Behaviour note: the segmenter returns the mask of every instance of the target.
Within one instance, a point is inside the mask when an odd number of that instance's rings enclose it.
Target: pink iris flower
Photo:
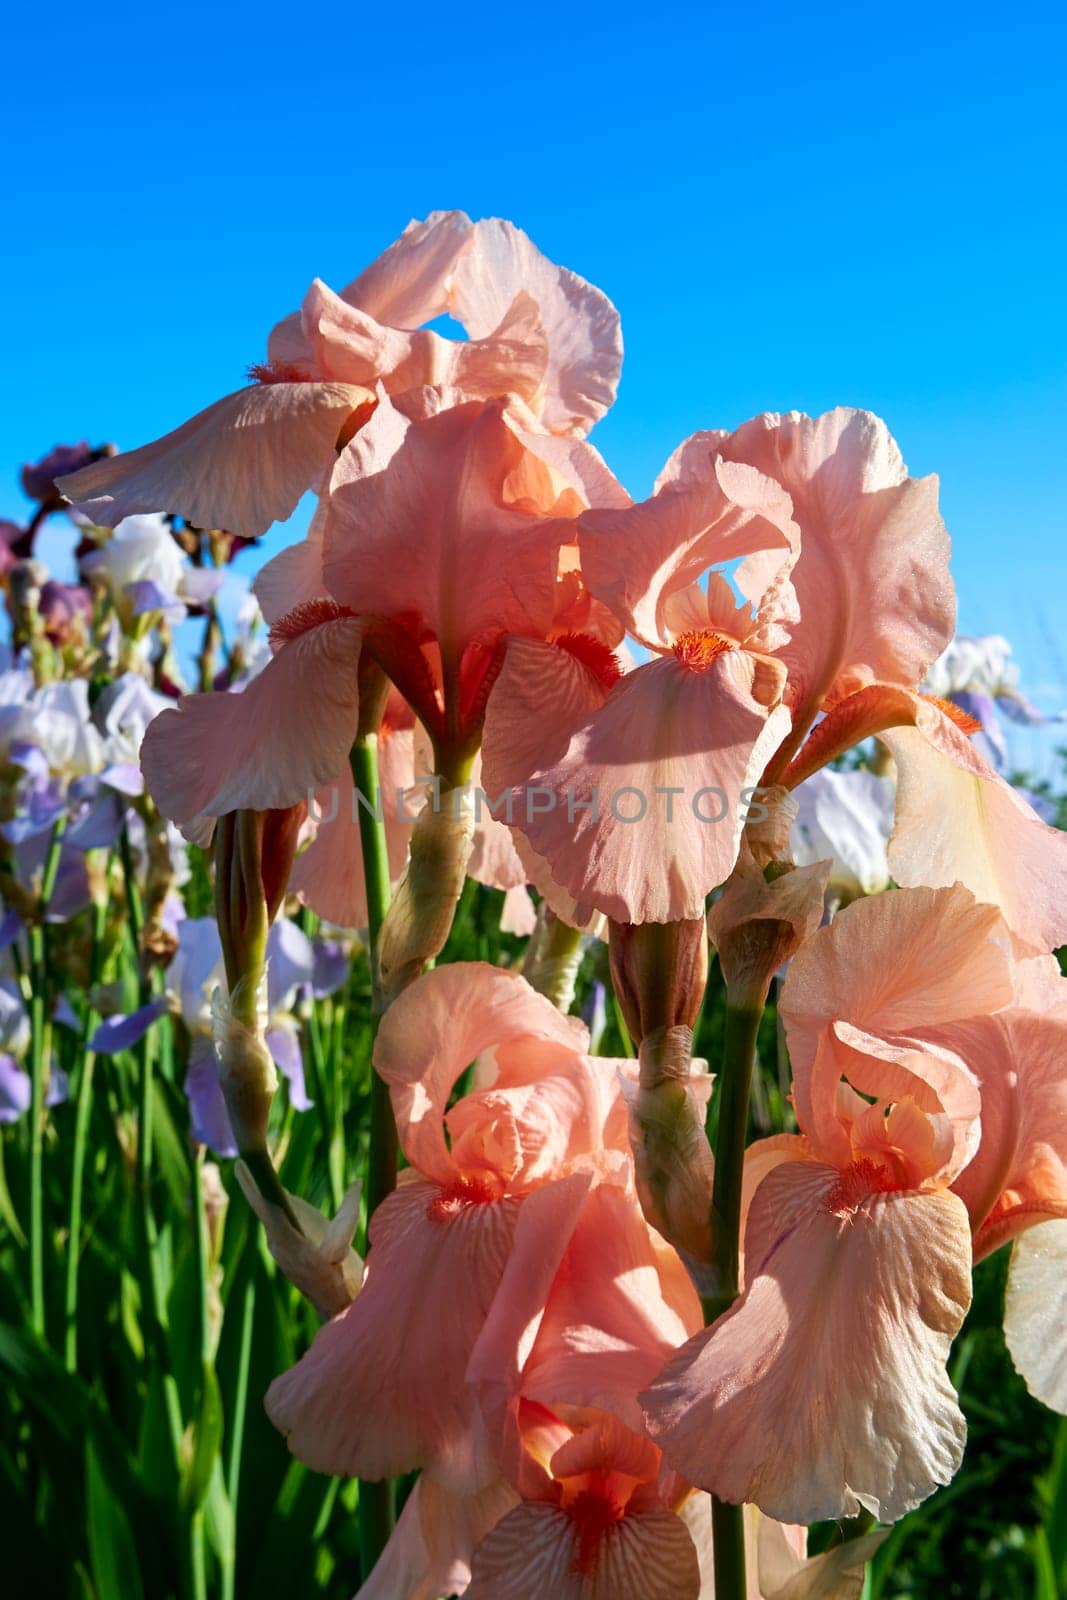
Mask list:
[[[352,1307],[321,1330],[308,1353],[267,1395],[268,1411],[296,1454],[318,1470],[376,1479],[428,1465],[445,1488],[477,1493],[497,1476],[467,1367],[509,1273],[542,1306],[591,1185],[625,1168],[625,1128],[614,1062],[588,1057],[585,1027],[563,1015],[515,975],[479,963],[438,969],[419,979],[395,1001],[381,1022],[374,1063],[390,1088],[402,1148],[410,1166],[373,1216],[366,1281]],[[476,1062],[475,1087],[448,1109],[454,1085],[471,1062]]]
[[[881,1521],[893,1521],[951,1478],[962,1455],[965,1427],[944,1364],[969,1303],[971,1262],[1038,1220],[1067,1213],[1067,986],[1044,957],[1013,960],[1011,935],[997,911],[958,887],[899,890],[855,903],[807,942],[793,960],[781,1001],[794,1073],[794,1102],[801,1133],[759,1141],[746,1156],[745,1291],[735,1307],[682,1348],[643,1397],[649,1425],[671,1463],[694,1482],[732,1501],[753,1501],[772,1516],[799,1523],[871,1510]]]
[[[560,554],[590,496],[623,496],[590,444],[539,433],[502,400],[476,401],[429,388],[408,396],[406,413],[383,395],[372,418],[343,451],[308,537],[267,564],[257,590],[271,629],[272,659],[240,694],[189,695],[152,725],[141,751],[146,781],[161,811],[185,825],[234,810],[288,808],[324,786],[341,786],[360,721],[360,654],[385,670],[431,737],[439,774],[474,756],[505,633],[544,638],[565,625],[577,604],[574,576]]]
[[[512,791],[514,825],[526,839],[520,849],[533,881],[570,920],[586,920],[594,909],[622,922],[665,922],[702,916],[705,893],[727,876],[736,856],[745,810],[741,792],[755,786],[790,725],[783,699],[786,675],[776,655],[797,616],[789,573],[797,548],[786,495],[760,472],[726,463],[690,441],[667,465],[654,497],[641,505],[591,512],[580,519],[579,547],[582,575],[589,592],[652,657],[624,676],[593,653],[557,648],[529,639],[512,639],[487,714],[483,761],[490,791]],[[737,603],[723,575],[714,572],[705,588],[698,580],[714,564],[758,555],[767,554],[766,578],[753,605]]]
[[[764,414],[735,431],[695,434],[672,458],[651,499],[629,508],[592,509],[580,518],[579,553],[587,588],[654,657],[614,686],[597,682],[523,639],[511,646],[487,720],[485,759],[489,783],[516,789],[515,826],[525,834],[524,858],[538,887],[567,915],[599,910],[618,921],[665,921],[697,915],[705,894],[726,878],[735,860],[749,793],[762,782],[794,785],[864,737],[883,734],[899,765],[898,806],[889,866],[904,885],[964,883],[1001,909],[1018,936],[1043,949],[1067,939],[1067,837],[1044,824],[970,745],[971,719],[916,692],[953,632],[955,605],[935,478],[911,478],[885,425],[869,413],[841,408],[818,417]],[[698,585],[703,570],[741,558],[733,579],[746,604],[738,607],[721,572]],[[560,707],[550,720],[539,708]]]
[[[270,337],[267,361],[250,368],[251,386],[228,395],[154,443],[93,464],[59,481],[61,490],[95,522],[109,527],[136,511],[178,513],[194,524],[254,538],[291,514],[304,491],[319,486],[339,449],[369,417],[379,390],[397,394],[429,384],[453,386],[472,399],[513,393],[530,405],[544,430],[561,436],[583,436],[614,399],[621,362],[618,314],[599,290],[544,258],[522,231],[496,218],[475,223],[455,210],[412,223],[391,247],[338,295],[315,279],[300,310],[277,325]],[[423,325],[447,313],[461,323],[470,338],[450,340]]]

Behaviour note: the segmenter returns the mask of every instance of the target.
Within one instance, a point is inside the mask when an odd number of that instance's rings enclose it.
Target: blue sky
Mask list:
[[[760,410],[865,405],[886,417],[915,473],[940,472],[944,513],[954,537],[961,631],[1007,633],[1035,697],[1050,710],[1067,703],[1067,644],[1062,637],[1067,505],[1064,173],[1067,15],[1059,5],[764,5],[758,8],[684,5],[396,6],[323,10],[241,3],[217,9],[195,1],[188,7],[19,7],[7,23],[2,107],[7,244],[0,258],[8,381],[0,392],[0,516],[22,513],[14,469],[62,438],[141,444],[239,383],[275,319],[295,307],[313,275],[341,287],[413,217],[439,206],[512,217],[552,256],[604,287],[621,309],[627,352],[619,401],[594,438],[631,491],[644,494],[672,446],[697,427],[732,426]],[[1015,754],[1042,756],[1049,736],[1022,734]]]

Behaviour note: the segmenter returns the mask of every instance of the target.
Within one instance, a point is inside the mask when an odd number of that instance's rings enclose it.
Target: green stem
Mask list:
[[[77,1320],[83,1191],[89,1124],[91,1116],[95,1055],[89,1045],[100,1019],[90,1003],[86,1010],[80,1041],[80,1062],[77,1081],[64,1303],[65,1325],[64,1353],[67,1370],[73,1374],[77,1369]],[[88,990],[90,996],[99,980],[107,918],[107,901],[101,897],[93,900]]]
[[[376,733],[359,737],[349,755],[356,792],[366,797],[368,804],[357,806],[367,896],[369,949],[375,1014],[380,1014],[382,1003],[378,965],[378,941],[390,900],[390,878],[384,823],[374,812],[379,790]],[[387,1084],[371,1069],[370,1146],[365,1196],[368,1219],[395,1186],[398,1148],[395,1124]]]
[[[152,1121],[151,1115],[153,1064],[156,1030],[154,1025],[148,1029],[139,1045],[138,1120],[136,1187],[140,1226],[141,1280],[147,1329],[146,1354],[154,1357],[162,1377],[169,1434],[176,1474],[180,1469],[183,1429],[180,1399],[167,1348],[167,1320],[166,1297],[157,1247],[158,1235],[151,1199]],[[142,944],[143,909],[127,827],[122,828],[119,845],[125,885],[130,940],[134,953],[142,1005],[151,998],[152,984],[144,970]]]
[[[378,962],[378,945],[382,925],[389,905],[391,886],[383,818],[378,815],[379,781],[376,732],[361,733],[351,750],[350,763],[356,794],[368,910],[369,953],[375,1016],[380,1014],[382,1000]],[[397,1132],[388,1087],[371,1065],[369,1146],[365,1193],[368,1226],[379,1204],[395,1189],[398,1152]],[[388,1480],[379,1483],[359,1482],[359,1533],[362,1575],[365,1582],[385,1547],[395,1522],[394,1484]],[[358,796],[364,796],[368,804],[358,804]]]
[[[61,851],[65,819],[61,816],[54,825],[43,873],[37,916],[29,929],[31,1053],[30,1206],[30,1248],[31,1320],[34,1331],[41,1339],[45,1337],[43,1140],[48,1066],[48,1041],[50,1033],[50,1017],[47,1003],[48,975],[45,917],[55,884]]]
[[[251,1264],[242,1302],[237,1365],[232,1414],[227,1432],[229,1448],[226,1470],[226,1489],[236,1535],[243,1440],[247,1408],[255,1303],[254,1249],[250,1254]],[[222,1600],[234,1600],[236,1567],[232,1548],[222,1570]]]
[[[201,1147],[191,1164],[190,1171],[192,1187],[194,1257],[196,1266],[197,1305],[201,1371],[200,1403],[202,1417],[207,1401],[208,1386],[214,1382],[214,1357],[210,1317],[210,1247],[202,1181],[204,1155]],[[206,1558],[204,1534],[204,1513],[201,1505],[191,1511],[188,1530],[188,1547],[191,1594],[194,1600],[206,1600]]]
[[[722,1068],[720,1082],[712,1207],[713,1263],[717,1291],[703,1300],[705,1323],[712,1323],[732,1305],[739,1293],[741,1198],[750,1091],[756,1055],[756,1042],[767,991],[736,997],[728,989]],[[747,1593],[743,1508],[712,1496],[715,1590],[718,1600],[744,1600]]]

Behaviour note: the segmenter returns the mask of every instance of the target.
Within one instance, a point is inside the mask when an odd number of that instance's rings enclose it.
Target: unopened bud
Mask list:
[[[769,866],[762,870],[744,846],[734,870],[708,916],[708,934],[717,951],[732,1003],[762,1005],[774,975],[818,926],[822,919],[825,890],[831,862],[819,862],[803,868]]]
[[[707,938],[703,918],[665,924],[638,924],[610,923],[609,950],[612,982],[627,1028],[637,1046],[651,1031],[682,1026],[692,1029],[702,1004],[708,969]]]
[[[346,1193],[336,1216],[331,1222],[299,1197],[283,1192],[290,1214],[262,1194],[244,1161],[236,1162],[236,1176],[249,1204],[264,1226],[271,1255],[285,1276],[312,1304],[323,1318],[334,1317],[346,1309],[360,1290],[364,1264],[350,1245],[359,1219],[360,1185],[355,1183]]]
[[[216,989],[212,1006],[213,1034],[220,1084],[238,1148],[242,1152],[265,1149],[270,1109],[277,1086],[277,1072],[261,1035],[266,1011],[265,974],[259,981],[258,994],[253,991],[248,980],[240,980],[228,999]]]
[[[705,1114],[711,1083],[705,1063],[691,1061],[692,1033],[688,1027],[680,1026],[647,1033],[640,1047],[638,1085],[623,1079],[623,1092],[629,1106],[629,1127],[638,1195],[647,1220],[678,1250],[691,1270],[712,1260],[711,1204],[713,1181],[713,1159],[705,1132]]]
[[[791,792],[779,785],[758,789],[759,816],[753,815],[745,825],[744,836],[754,861],[761,869],[773,863],[791,864],[790,833],[799,811],[799,803]]]

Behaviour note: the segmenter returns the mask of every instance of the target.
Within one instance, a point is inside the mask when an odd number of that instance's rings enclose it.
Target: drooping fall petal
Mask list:
[[[388,1543],[368,1579],[357,1592],[355,1600],[438,1600],[438,1596],[463,1592],[470,1581],[470,1562],[474,1549],[503,1516],[515,1507],[519,1496],[503,1479],[497,1479],[476,1493],[453,1492],[424,1472],[410,1493]]]
[[[1014,1363],[1034,1397],[1060,1414],[1067,1415],[1067,1218],[1043,1222],[1019,1238],[1013,1247],[1005,1303],[1005,1337]]]
[[[273,1382],[265,1399],[269,1416],[287,1438],[291,1451],[315,1470],[376,1480],[432,1462],[441,1464],[457,1487],[481,1488],[491,1476],[476,1429],[476,1408],[463,1380],[467,1364],[512,1247],[522,1203],[513,1199],[448,1203],[437,1185],[409,1176],[374,1212],[364,1288],[348,1310],[324,1326],[298,1364]]]
[[[1067,834],[1042,821],[1023,797],[988,765],[961,730],[934,706],[925,705],[918,711],[916,728],[897,727],[881,735],[897,763],[896,825],[889,846],[889,866],[895,880],[905,887],[921,883],[938,887],[959,880],[979,899],[999,907],[1013,931],[1036,948],[1048,951],[1067,940]]]
[[[758,668],[748,652],[723,648],[695,671],[671,655],[645,664],[615,684],[599,707],[560,726],[547,725],[535,706],[579,707],[599,698],[594,677],[582,675],[557,649],[519,651],[510,647],[488,707],[484,763],[491,790],[513,786],[513,822],[578,906],[594,907],[619,923],[662,922],[701,917],[706,894],[730,875],[749,801],[768,758],[788,728],[788,712],[762,704],[754,691],[762,692]]]
[[[112,527],[134,512],[160,511],[178,514],[200,527],[219,527],[252,538],[290,515],[304,492],[315,486],[333,460],[340,432],[352,414],[373,401],[373,394],[365,388],[340,383],[282,382],[253,386],[224,397],[170,433],[138,449],[99,461],[58,482],[65,496],[96,523]]]
[[[163,814],[183,824],[201,815],[217,816],[242,808],[261,810],[291,807],[331,780],[345,765],[358,725],[358,665],[362,624],[332,607],[323,620],[283,643],[266,667],[239,693],[217,693],[183,696],[176,708],[164,711],[150,724],[140,751],[147,788]]]
[[[671,1510],[657,1509],[627,1514],[605,1527],[596,1543],[595,1554],[590,1553],[580,1520],[554,1505],[527,1501],[502,1519],[474,1553],[469,1600],[540,1600],[549,1595],[555,1600],[700,1600],[700,1574],[695,1547],[683,1520]]]
[[[785,1162],[767,1175],[753,1199],[746,1234],[746,1288],[737,1306],[682,1348],[642,1398],[650,1428],[670,1463],[690,1481],[734,1502],[751,1501],[779,1520],[803,1523],[870,1510],[882,1521],[894,1521],[951,1478],[961,1457],[966,1427],[943,1366],[970,1300],[970,1233],[963,1204],[948,1192],[855,1192],[837,1170],[814,1163]]]
[[[364,928],[368,924],[362,847],[351,771],[347,763],[335,779],[316,794],[314,817],[320,818],[314,839],[296,859],[289,877],[289,889],[322,918],[341,927]],[[391,880],[395,881],[404,869],[412,827],[401,799],[414,780],[411,729],[396,729],[379,738],[380,810],[384,825]],[[367,796],[368,805],[374,807],[375,797]]]

